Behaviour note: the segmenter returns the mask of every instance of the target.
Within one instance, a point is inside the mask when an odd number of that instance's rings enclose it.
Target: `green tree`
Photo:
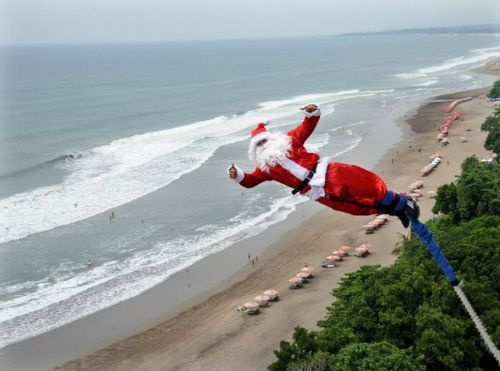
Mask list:
[[[269,366],[269,370],[276,371],[286,370],[289,369],[289,365],[307,360],[317,349],[317,345],[315,340],[316,334],[314,331],[309,331],[303,327],[297,326],[295,329],[293,336],[293,343],[291,344],[285,341],[280,341],[280,349],[274,351],[274,353],[278,359],[278,360]]]
[[[435,213],[441,212],[450,215],[454,222],[466,221],[478,216],[485,215],[500,215],[500,166],[482,163],[475,157],[468,157],[462,165],[462,172],[455,183],[453,183],[439,187],[433,211]]]
[[[416,344],[416,351],[424,357],[427,368],[439,370],[449,369],[451,370],[469,368],[478,363],[481,355],[473,338],[465,337],[468,332],[468,322],[452,317],[429,305],[423,305],[419,310],[416,316],[416,329],[418,340]]]
[[[488,133],[484,146],[486,149],[491,150],[497,155],[496,160],[500,161],[499,155],[500,153],[500,109],[497,109],[493,114],[489,116],[481,126],[481,131],[487,131]]]
[[[474,326],[436,262],[419,239],[407,236],[400,243],[400,255],[391,267],[363,266],[357,271],[346,275],[332,292],[337,300],[328,307],[326,317],[318,322],[319,331],[311,331],[297,327],[291,343],[282,341],[276,353],[277,361],[268,367],[272,370],[321,370],[420,369],[459,370],[497,369],[496,361],[487,351]],[[438,191],[436,209],[444,214],[427,223],[458,276],[465,282],[464,290],[497,346],[500,342],[500,242],[500,165],[486,165],[471,156],[462,165],[462,173],[455,182]]]
[[[492,99],[499,98],[500,96],[500,80],[497,80],[493,85],[491,89],[488,93],[487,96],[490,98],[494,98]]]
[[[424,367],[417,362],[403,350],[387,342],[386,341],[371,343],[354,343],[344,348],[335,356],[332,370],[361,370],[365,371],[394,370],[394,371],[405,370],[409,371],[414,370],[424,370]]]
[[[439,187],[436,196],[435,203],[431,211],[436,214],[440,212],[445,214],[449,214],[454,221],[459,221],[459,215],[457,207],[457,188],[455,183],[450,183]]]

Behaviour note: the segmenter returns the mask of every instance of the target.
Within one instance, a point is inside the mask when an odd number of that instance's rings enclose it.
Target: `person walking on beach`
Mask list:
[[[302,123],[287,133],[273,132],[268,131],[265,123],[259,123],[251,133],[250,145],[248,150],[249,158],[258,166],[250,173],[245,172],[233,164],[228,168],[229,178],[236,181],[245,188],[252,188],[265,181],[273,180],[292,188],[292,194],[302,194],[333,209],[355,215],[388,214],[398,216],[405,228],[409,225],[408,215],[416,219],[419,215],[419,208],[416,202],[410,197],[403,193],[397,193],[388,189],[383,180],[376,174],[355,165],[334,162],[328,157],[323,157],[306,149],[304,144],[316,127],[321,115],[320,108],[314,104],[309,104],[302,108],[305,117]]]

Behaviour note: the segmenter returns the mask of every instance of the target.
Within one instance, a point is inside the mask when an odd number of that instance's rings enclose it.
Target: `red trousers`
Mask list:
[[[355,215],[367,215],[376,214],[377,210],[375,204],[383,200],[387,192],[387,187],[383,180],[377,175],[360,167],[353,165],[341,163],[332,163],[328,165],[325,182],[325,187],[326,196],[318,199],[317,201],[333,209]]]

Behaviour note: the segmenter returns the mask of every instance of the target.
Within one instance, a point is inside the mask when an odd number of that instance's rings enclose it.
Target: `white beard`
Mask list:
[[[251,145],[248,152],[250,160],[254,161],[261,170],[268,173],[271,167],[275,166],[287,157],[287,155],[291,148],[291,137],[285,134],[277,132],[278,133],[272,133],[270,138],[268,138],[266,143],[262,144],[261,146]]]

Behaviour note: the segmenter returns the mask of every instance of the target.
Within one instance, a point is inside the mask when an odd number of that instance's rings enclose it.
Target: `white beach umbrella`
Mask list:
[[[268,303],[270,299],[270,297],[265,295],[260,295],[254,298],[255,302],[259,304],[259,306],[263,307],[268,305]]]
[[[314,268],[309,266],[305,266],[307,267],[303,267],[301,270],[301,272],[306,272],[310,273],[314,272]]]
[[[328,260],[333,261],[342,261],[342,257],[336,254],[332,254],[332,255],[327,257]]]
[[[352,247],[345,245],[343,245],[339,247],[339,250],[341,250],[347,253],[348,253],[351,248]]]
[[[248,302],[243,305],[244,310],[249,313],[255,313],[259,311],[259,304],[255,302]]]
[[[355,249],[356,256],[360,257],[364,256],[369,253],[369,249],[366,247],[361,246]]]
[[[299,273],[295,276],[298,278],[304,279],[304,280],[310,277],[310,273],[302,272]]]
[[[277,300],[279,296],[279,292],[276,290],[270,289],[263,292],[264,295],[269,297],[270,299],[268,300],[272,301]]]
[[[346,254],[343,250],[337,249],[338,250],[334,250],[332,253],[332,255],[337,255],[341,257],[345,256]]]

